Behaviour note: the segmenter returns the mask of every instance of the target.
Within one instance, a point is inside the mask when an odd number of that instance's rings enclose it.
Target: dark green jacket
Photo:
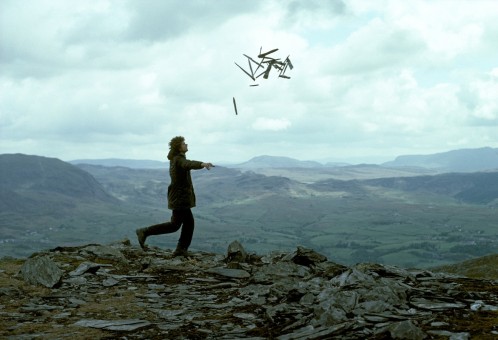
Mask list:
[[[202,169],[202,162],[187,160],[184,154],[178,154],[171,159],[170,160],[170,170],[169,168],[171,182],[168,188],[168,208],[174,210],[178,209],[195,207],[196,203],[196,199],[191,177],[190,170]]]

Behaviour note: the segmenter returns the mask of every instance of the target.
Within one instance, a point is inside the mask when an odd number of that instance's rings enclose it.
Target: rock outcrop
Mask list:
[[[498,294],[497,281],[472,279],[452,274],[436,273],[425,270],[409,270],[385,265],[364,263],[349,267],[335,263],[310,249],[299,247],[292,253],[274,253],[263,256],[247,253],[239,242],[231,243],[225,255],[193,251],[190,257],[172,257],[172,251],[155,248],[144,251],[125,241],[109,245],[89,245],[78,247],[60,247],[34,255],[28,260],[2,259],[0,274],[0,339],[62,339],[66,338],[85,339],[243,339],[387,339],[469,339],[475,337],[489,338],[498,337]]]

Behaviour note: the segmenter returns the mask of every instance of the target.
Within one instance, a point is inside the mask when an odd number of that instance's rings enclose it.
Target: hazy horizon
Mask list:
[[[373,164],[380,165],[384,163],[396,160],[397,157],[404,156],[422,156],[435,155],[433,154],[421,154],[401,155],[397,155],[391,158],[381,161],[368,161],[368,156],[366,159],[355,161],[340,160],[332,158],[328,159],[302,159],[274,154],[273,155],[267,154],[263,154],[254,156],[248,159],[244,159],[240,161],[236,162],[220,160],[216,161],[215,163],[222,166],[238,165],[260,157],[275,157],[277,158],[282,157],[304,162],[310,161],[311,162],[317,162],[323,165],[330,163],[343,163],[351,165],[368,164]],[[163,159],[130,158],[111,157],[103,158],[84,158],[64,159],[57,157],[47,156],[49,155],[30,154],[33,156],[37,156],[53,158],[57,158],[63,161],[68,162],[89,161],[93,162],[106,161],[118,161],[155,162],[167,163],[168,161],[166,157]],[[471,149],[462,149],[448,150],[442,153],[455,151],[470,150],[490,148],[489,146],[483,146],[483,147]],[[8,154],[17,154],[15,153],[5,153]],[[192,159],[189,155],[188,159]]]

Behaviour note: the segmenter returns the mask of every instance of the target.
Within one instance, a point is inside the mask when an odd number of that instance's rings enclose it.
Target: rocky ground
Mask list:
[[[247,254],[238,242],[231,243],[225,255],[193,251],[189,257],[172,257],[171,251],[154,248],[144,251],[125,241],[109,245],[89,245],[67,248],[61,247],[37,254],[23,260],[5,258],[0,261],[0,338],[5,339],[318,339],[498,339],[498,287],[496,279],[480,279],[423,270],[410,270],[384,265],[363,263],[348,267],[330,261],[312,250],[299,247],[293,253],[274,253],[264,256]]]

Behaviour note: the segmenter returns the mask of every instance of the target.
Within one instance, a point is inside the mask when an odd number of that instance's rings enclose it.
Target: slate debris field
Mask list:
[[[193,251],[189,257],[172,257],[172,251],[155,248],[144,251],[126,240],[108,245],[91,244],[78,247],[61,247],[34,254],[28,259],[0,259],[0,339],[62,339],[67,338],[90,339],[175,339],[326,339],[330,338],[353,339],[450,339],[498,338],[498,289],[496,280],[470,278],[457,275],[368,263],[345,267],[310,249],[299,247],[293,252],[276,252],[265,255],[248,254],[237,240],[229,246],[226,255]]]

